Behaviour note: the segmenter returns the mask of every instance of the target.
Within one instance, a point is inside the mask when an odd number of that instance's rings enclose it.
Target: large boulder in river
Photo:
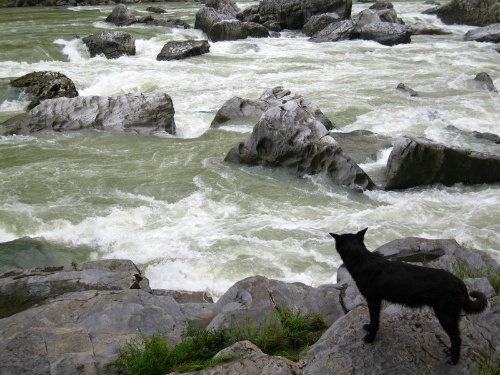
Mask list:
[[[210,48],[208,41],[204,40],[193,40],[189,41],[170,41],[166,43],[160,52],[157,56],[157,60],[161,61],[166,60],[177,60],[184,59],[189,57],[198,56],[209,52]]]
[[[497,0],[451,0],[451,1],[441,6],[427,10],[423,13],[428,14],[435,14],[446,24],[462,24],[474,26],[485,26],[500,22],[500,2]]]
[[[410,43],[412,31],[411,27],[404,25],[392,8],[374,9],[365,9],[350,19],[346,20],[335,21],[334,19],[321,30],[314,28],[316,32],[311,35],[310,41],[318,43],[357,39],[372,40],[376,41],[384,45],[391,46],[404,43]],[[312,27],[307,24],[306,32]]]
[[[73,81],[63,74],[58,72],[42,71],[33,72],[16,79],[10,81],[10,85],[14,87],[22,88],[34,98],[29,105],[28,110],[39,104],[42,100],[63,97],[73,98],[78,96],[78,92]]]
[[[205,6],[199,9],[195,17],[195,28],[200,29],[208,35],[213,25],[218,22],[230,20],[236,20],[236,15],[239,10],[238,6],[230,0],[209,0],[205,2]]]
[[[401,44],[406,44],[411,42],[412,28],[409,26],[396,23],[382,22],[378,22],[376,23],[370,23],[359,28],[360,39],[367,40],[373,40],[383,45],[390,46]]]
[[[210,40],[214,42],[221,41],[226,41],[244,39],[248,37],[253,37],[257,38],[268,37],[270,36],[269,30],[263,26],[259,24],[251,22],[244,22],[237,20],[224,20],[214,24],[208,33]]]
[[[113,10],[111,14],[107,17],[105,21],[115,24],[117,26],[127,26],[133,24],[137,22],[137,18],[134,16],[132,14],[125,4],[118,4]]]
[[[466,41],[488,42],[493,43],[500,43],[500,23],[496,23],[483,27],[481,27],[470,30],[465,34],[464,39]]]
[[[270,21],[278,22],[283,29],[302,29],[311,16],[326,13],[336,13],[342,19],[347,19],[351,17],[352,0],[261,0],[259,4],[259,11],[260,23],[263,24]]]
[[[466,149],[448,147],[424,138],[404,137],[397,138],[387,164],[387,177],[385,185],[385,189],[389,190],[410,188],[415,186],[439,183],[448,186],[461,182],[465,185],[500,182],[500,156],[486,153],[476,152]]]
[[[349,157],[342,150],[338,143],[328,132],[324,125],[315,118],[314,114],[300,101],[290,101],[280,106],[273,107],[266,111],[255,126],[251,135],[227,153],[225,161],[243,164],[258,165],[283,168],[299,176],[319,174],[327,174],[335,183],[349,187],[362,190],[374,188],[374,184],[368,175]]]
[[[258,99],[243,99],[236,96],[228,100],[218,111],[211,124],[211,128],[215,128],[230,120],[244,118],[258,120],[262,114],[272,107],[282,105],[289,101],[295,101],[300,102],[302,106],[305,106],[310,113],[314,114],[314,117],[324,125],[327,130],[331,130],[335,127],[332,123],[315,104],[303,98],[303,96],[298,94],[293,94],[288,90],[280,86],[270,89],[266,89]]]
[[[94,57],[101,54],[104,54],[106,58],[111,59],[126,55],[135,55],[136,51],[135,42],[135,38],[129,33],[122,31],[109,31],[105,30],[96,34],[92,34],[82,39],[89,50],[90,56]]]
[[[74,98],[62,98],[46,100],[30,111],[8,120],[1,125],[7,126],[9,134],[28,134],[44,130],[57,131],[68,131],[90,129],[119,132],[156,133],[166,132],[175,135],[174,107],[171,97],[164,93],[138,94],[131,93],[127,94],[109,97],[105,96],[81,96]]]

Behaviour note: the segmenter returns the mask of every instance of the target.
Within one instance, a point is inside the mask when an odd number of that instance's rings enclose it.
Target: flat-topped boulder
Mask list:
[[[192,40],[190,41],[170,41],[166,43],[160,52],[157,56],[157,60],[162,61],[167,60],[177,60],[184,59],[189,57],[198,56],[208,53],[210,49],[210,45],[208,41],[204,40]]]
[[[389,190],[410,188],[415,186],[439,183],[448,186],[459,183],[467,185],[500,182],[500,156],[492,154],[477,152],[466,149],[450,147],[422,138],[403,136],[396,140],[387,164],[387,177],[385,185],[385,189]]]
[[[151,134],[164,132],[174,135],[176,130],[174,118],[175,113],[171,97],[164,93],[155,93],[141,94],[132,93],[118,96],[81,96],[73,98],[66,98],[48,99],[26,113],[14,117],[1,124],[6,127],[8,134],[25,135],[42,131],[69,131],[94,129],[115,132],[131,132]]]

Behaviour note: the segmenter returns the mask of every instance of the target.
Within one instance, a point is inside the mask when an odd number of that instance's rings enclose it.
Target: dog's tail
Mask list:
[[[488,302],[486,297],[483,293],[476,291],[474,291],[468,294],[476,300],[471,300],[468,296],[463,306],[463,310],[467,313],[471,314],[472,313],[479,313],[483,311],[487,306]]]

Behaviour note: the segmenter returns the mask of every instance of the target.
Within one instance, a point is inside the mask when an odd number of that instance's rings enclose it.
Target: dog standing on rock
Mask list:
[[[421,307],[425,305],[432,307],[439,322],[451,340],[450,364],[456,364],[460,356],[461,340],[459,328],[459,321],[461,312],[469,313],[481,313],[486,307],[488,302],[485,295],[476,291],[469,293],[476,300],[471,300],[466,287],[463,282],[451,273],[441,269],[433,269],[385,259],[381,254],[368,251],[364,243],[364,236],[368,227],[355,234],[329,234],[335,239],[336,249],[348,271],[354,279],[359,290],[366,300],[369,308],[370,322],[362,327],[369,333],[363,338],[365,342],[370,343],[374,340],[379,327],[379,319],[382,300],[404,305],[410,307]]]

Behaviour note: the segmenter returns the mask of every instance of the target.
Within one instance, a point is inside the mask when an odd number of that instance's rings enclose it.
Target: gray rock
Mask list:
[[[406,374],[424,374],[428,375],[443,374],[470,374],[479,368],[478,357],[488,358],[489,347],[498,347],[498,329],[500,321],[494,312],[500,305],[500,297],[490,298],[490,306],[483,314],[466,316],[461,320],[462,344],[462,357],[458,364],[453,366],[446,363],[444,351],[449,344],[446,335],[430,308],[412,309],[397,305],[390,305],[381,312],[380,329],[376,340],[370,344],[363,343],[365,332],[361,327],[369,321],[368,310],[364,305],[356,307],[334,323],[322,337],[308,352],[302,360],[304,364],[303,375],[330,374],[350,374],[354,373],[371,374],[383,373],[391,375]],[[497,354],[493,354],[492,364],[499,359]]]
[[[486,153],[475,152],[470,150],[450,147],[422,138],[417,138],[404,136],[397,139],[395,143],[387,164],[387,177],[384,189],[390,190],[395,189],[403,189],[416,186],[438,183],[448,186],[458,183],[462,183],[466,185],[485,183],[494,183],[500,181],[500,156]]]
[[[474,80],[478,85],[480,87],[483,89],[496,93],[499,93],[494,85],[493,81],[489,74],[485,72],[480,72],[482,73],[478,73],[474,79]]]
[[[270,356],[263,353],[259,348],[249,341],[241,341],[219,352],[214,358],[225,356],[235,356],[235,358],[228,363],[223,364],[213,367],[194,372],[188,372],[183,374],[190,375],[237,375],[241,374],[250,375],[296,375],[301,373],[300,364],[293,362],[281,357]]]
[[[424,11],[424,14],[435,14],[446,24],[462,24],[474,26],[485,26],[500,22],[500,3],[496,0],[451,0],[451,1],[441,6]]]
[[[449,35],[453,33],[450,31],[445,30],[439,27],[435,26],[431,24],[420,22],[418,22],[409,26],[412,28],[412,35]]]
[[[365,172],[343,152],[339,145],[328,132],[322,123],[318,121],[302,101],[290,101],[280,106],[275,106],[265,112],[254,127],[253,132],[250,136],[227,154],[225,161],[243,164],[281,167],[299,176],[325,173],[337,184],[361,190],[374,188],[374,184]]]
[[[411,27],[404,25],[397,17],[397,13],[391,8],[386,9],[376,10],[365,9],[350,19],[336,22],[329,23],[325,28],[312,35],[310,41],[319,43],[326,42],[335,42],[343,40],[361,39],[377,41],[382,44],[391,46],[396,44],[407,43],[411,43]]]
[[[251,5],[236,14],[236,18],[241,21],[244,22],[253,22],[258,23],[260,22],[259,9],[259,5]]]
[[[214,319],[207,328],[215,329],[222,327],[228,327],[232,324],[243,325],[246,319],[250,319],[253,323],[258,323],[271,316],[275,307],[291,307],[295,312],[308,313],[317,313],[321,315],[327,324],[331,324],[344,314],[339,298],[340,291],[310,287],[301,283],[286,283],[276,280],[268,279],[261,276],[253,276],[240,281],[233,285],[214,305]]]
[[[207,292],[198,292],[179,290],[172,290],[156,289],[151,290],[151,294],[161,296],[169,296],[173,298],[178,304],[199,303],[214,303],[212,296]]]
[[[125,4],[118,4],[113,10],[111,14],[107,17],[105,21],[115,24],[117,26],[127,26],[133,24],[137,22],[137,18],[134,16],[132,14]]]
[[[17,116],[3,123],[8,129],[8,134],[28,134],[44,130],[61,131],[66,131],[88,129],[93,129],[120,132],[155,133],[165,132],[175,134],[175,127],[173,102],[170,96],[164,93],[152,93],[150,94],[128,94],[110,97],[98,96],[90,96],[71,98],[60,98],[46,100],[28,112]]]
[[[309,112],[329,130],[335,128],[332,123],[315,104],[305,99],[300,94],[294,94],[280,86],[270,89],[266,89],[258,99],[243,99],[239,97],[234,97],[228,100],[217,112],[211,124],[211,128],[215,128],[228,121],[241,118],[254,119],[259,119],[263,113],[273,107],[282,105],[289,101],[296,101],[307,107]]]
[[[450,125],[446,127],[446,130],[448,130],[461,133],[468,134],[478,139],[481,139],[493,142],[497,144],[500,144],[500,136],[494,133],[482,132],[475,131],[469,132],[464,131],[457,128],[454,126]]]
[[[136,51],[135,42],[135,38],[129,33],[122,31],[102,31],[98,33],[90,35],[82,39],[89,50],[90,56],[94,57],[101,54],[104,54],[106,58],[111,59],[126,55],[135,55]]]
[[[406,44],[411,42],[412,28],[408,26],[395,23],[383,22],[378,22],[372,23],[360,27],[359,30],[360,38],[366,40],[373,40],[381,44],[389,46],[400,44]]]
[[[0,320],[0,374],[79,374],[83,369],[89,374],[109,374],[113,371],[105,369],[105,365],[116,358],[118,346],[135,337],[140,333],[148,336],[162,329],[171,343],[179,342],[182,331],[186,326],[186,319],[191,318],[184,315],[175,301],[169,297],[154,296],[142,290],[131,290],[103,291],[90,290],[64,294],[57,298],[50,299],[41,305]]]
[[[283,29],[302,29],[311,16],[326,13],[336,13],[342,19],[346,19],[351,16],[352,0],[260,0],[259,7],[260,22],[263,23],[270,20],[277,21]]]
[[[413,97],[417,97],[419,96],[417,92],[412,89],[404,84],[405,83],[399,83],[397,87],[397,89],[406,93],[410,96]]]
[[[210,49],[210,44],[205,40],[196,40],[191,41],[170,41],[165,44],[161,51],[157,56],[157,60],[161,61],[166,60],[177,60],[184,59],[190,57],[197,56],[208,53]]]
[[[466,41],[489,42],[492,43],[500,43],[500,23],[496,23],[488,26],[477,28],[469,31],[465,34],[464,39]]]
[[[214,23],[207,35],[211,41],[215,42],[222,41],[227,41],[245,39],[248,37],[254,37],[261,38],[270,36],[268,29],[261,25],[251,22],[242,22],[238,20],[225,20]]]
[[[323,13],[323,14],[311,16],[302,28],[302,32],[307,36],[311,36],[322,30],[332,23],[341,21],[339,15],[335,13]]]
[[[205,2],[205,6],[199,9],[195,17],[195,28],[200,29],[208,35],[213,25],[221,21],[236,20],[236,16],[239,11],[238,6],[230,0],[210,0]]]
[[[58,72],[43,71],[39,71],[31,73],[10,81],[10,86],[26,89],[24,90],[34,98],[29,105],[28,109],[34,108],[37,105],[43,100],[62,97],[66,97],[70,98],[78,96],[78,92],[73,81],[63,74]]]
[[[356,23],[352,19],[348,19],[337,22],[333,22],[329,24],[323,29],[317,32],[311,36],[310,41],[316,43],[331,42],[335,42],[345,40],[356,39],[360,36],[357,32]]]
[[[167,13],[166,10],[160,7],[158,7],[150,6],[146,8],[146,11],[154,13],[161,14]]]

